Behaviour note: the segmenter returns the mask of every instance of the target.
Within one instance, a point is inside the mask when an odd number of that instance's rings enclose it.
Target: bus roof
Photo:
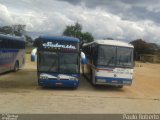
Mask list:
[[[8,39],[12,39],[22,41],[24,41],[24,38],[22,37],[9,35],[0,34],[0,38]]]
[[[61,40],[66,41],[79,42],[79,39],[73,37],[61,36],[41,36],[37,39],[50,40]]]
[[[87,46],[91,44],[95,43],[103,45],[109,45],[116,46],[127,47],[134,48],[134,46],[128,43],[117,40],[96,40],[94,41],[86,44],[83,46]]]

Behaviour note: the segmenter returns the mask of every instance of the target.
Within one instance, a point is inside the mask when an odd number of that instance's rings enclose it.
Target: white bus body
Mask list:
[[[132,84],[133,64],[133,49],[134,47],[130,44],[116,40],[96,40],[96,41],[86,44],[83,47],[83,52],[85,53],[86,57],[86,64],[84,68],[84,74],[90,81],[93,85],[112,85],[120,87],[123,87],[123,85],[130,85]]]

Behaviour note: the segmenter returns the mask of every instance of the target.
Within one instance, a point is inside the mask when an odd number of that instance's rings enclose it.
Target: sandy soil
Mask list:
[[[36,63],[31,63],[28,54],[26,60],[26,65],[20,70],[16,73],[12,72],[7,73],[0,76],[0,113],[60,113],[104,113],[160,113],[160,64],[142,63],[136,63],[136,66],[134,70],[134,78],[132,86],[125,86],[124,88],[120,89],[113,87],[94,87],[87,82],[83,77],[81,77],[80,84],[79,88],[75,90],[71,89],[48,89],[39,87],[37,84],[36,67]]]

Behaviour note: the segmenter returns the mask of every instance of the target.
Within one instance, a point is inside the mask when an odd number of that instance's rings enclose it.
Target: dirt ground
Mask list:
[[[75,113],[99,113],[97,114],[104,113],[160,113],[160,64],[142,63],[136,63],[136,67],[134,69],[134,78],[132,86],[125,86],[124,88],[120,89],[113,87],[94,87],[87,82],[83,77],[81,77],[80,84],[79,88],[75,90],[71,89],[48,89],[40,87],[37,84],[36,67],[36,63],[31,63],[28,54],[26,58],[26,63],[24,67],[16,73],[12,72],[7,73],[0,76],[0,113],[68,113],[66,114]]]

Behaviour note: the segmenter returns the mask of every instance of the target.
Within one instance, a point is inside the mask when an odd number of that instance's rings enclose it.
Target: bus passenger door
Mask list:
[[[98,50],[98,46],[95,44],[94,43],[91,47],[91,65],[90,78],[92,82],[93,85],[95,85],[95,81],[96,69],[97,63],[98,53],[97,55]]]
[[[0,50],[0,73],[3,71],[2,62],[1,63],[2,59],[1,61],[2,57],[2,52]]]

